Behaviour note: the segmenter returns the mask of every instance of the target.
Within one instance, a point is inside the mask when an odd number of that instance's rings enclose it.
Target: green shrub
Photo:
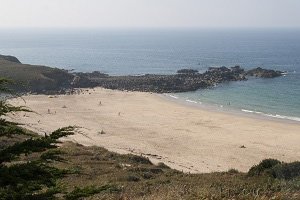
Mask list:
[[[262,161],[259,164],[252,167],[250,169],[248,173],[249,176],[261,175],[269,172],[270,168],[271,169],[278,164],[282,163],[281,162],[277,160],[273,159],[266,159]]]
[[[273,167],[271,171],[274,178],[283,179],[292,179],[300,176],[300,162],[294,162],[290,163],[285,163],[279,164]]]
[[[129,159],[135,163],[144,164],[152,164],[150,160],[148,158],[140,156],[132,155],[131,154]]]
[[[159,162],[157,165],[157,167],[165,169],[169,169],[171,168],[162,162]]]
[[[65,199],[68,200],[73,200],[82,199],[84,197],[88,197],[92,195],[97,194],[101,192],[108,191],[117,191],[118,189],[114,186],[109,185],[105,185],[101,187],[89,186],[91,187],[79,188],[77,187],[71,192],[66,195],[65,194]]]
[[[266,175],[274,178],[281,179],[292,179],[300,176],[300,162],[284,163],[277,160],[271,159],[267,159],[256,165],[254,166],[249,170],[248,175],[251,176]]]
[[[229,168],[228,173],[232,174],[236,174],[240,172],[236,169],[232,169],[234,168],[230,169]]]
[[[130,174],[132,175],[128,175],[126,179],[127,181],[132,182],[136,182],[140,181],[140,178],[138,176],[134,175]]]

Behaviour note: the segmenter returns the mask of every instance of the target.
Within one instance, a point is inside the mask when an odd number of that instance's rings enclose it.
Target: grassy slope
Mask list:
[[[65,71],[60,69],[47,67],[43,66],[32,65],[22,64],[17,62],[13,62],[0,57],[0,76],[2,77],[11,79],[15,81],[13,88],[17,91],[34,91],[32,92],[47,90],[55,90],[58,88],[62,88],[68,86],[73,77],[73,76],[69,74]]]
[[[131,155],[121,155],[111,152],[99,147],[86,147],[72,143],[66,143],[62,148],[66,153],[63,157],[68,161],[56,164],[63,168],[70,168],[81,173],[68,176],[63,180],[63,184],[68,184],[69,188],[80,186],[95,185],[100,186],[108,184],[116,186],[120,190],[115,192],[105,193],[101,193],[88,199],[187,199],[255,199],[300,199],[300,177],[289,181],[275,179],[264,176],[249,177],[245,174],[234,171],[230,172],[202,174],[185,174],[175,170],[170,169],[164,166],[156,166],[150,163],[147,159]]]

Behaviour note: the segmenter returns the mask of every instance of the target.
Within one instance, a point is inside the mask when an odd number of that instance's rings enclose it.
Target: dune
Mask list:
[[[155,163],[162,162],[171,167],[185,172],[198,173],[205,173],[219,171],[224,171],[234,168],[244,172],[248,171],[250,167],[267,158],[273,158],[288,162],[300,160],[300,124],[277,120],[260,119],[232,113],[227,113],[198,108],[169,100],[160,95],[148,93],[119,91],[100,88],[86,90],[76,95],[60,95],[56,96],[36,95],[29,95],[9,101],[15,105],[24,105],[36,112],[29,113],[19,113],[10,116],[11,119],[22,123],[24,127],[42,134],[47,133],[64,126],[75,125],[79,127],[80,133],[66,139],[88,146],[93,145],[104,147],[111,151],[119,153],[131,153],[148,157]]]

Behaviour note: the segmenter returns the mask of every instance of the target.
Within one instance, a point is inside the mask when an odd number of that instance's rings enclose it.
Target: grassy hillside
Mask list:
[[[47,67],[45,66],[29,65],[18,62],[17,58],[5,56],[0,56],[0,76],[6,78],[14,80],[15,84],[10,86],[17,91],[27,92],[31,91],[32,92],[39,92],[55,90],[59,90],[60,88],[64,88],[69,87],[70,83],[74,77],[66,71],[60,69]]]
[[[61,169],[68,170],[70,173],[58,183],[70,191],[76,191],[70,199],[77,199],[76,195],[87,196],[91,192],[93,187],[104,188],[100,192],[84,199],[121,199],[119,200],[131,199],[135,200],[140,199],[166,200],[181,199],[263,199],[267,200],[272,199],[300,199],[300,175],[288,179],[280,178],[275,178],[266,173],[262,173],[258,175],[252,175],[248,173],[241,173],[235,170],[224,172],[201,174],[189,174],[171,169],[162,163],[158,165],[154,165],[146,158],[133,155],[122,155],[107,151],[106,149],[99,147],[87,147],[70,142],[65,142],[60,149],[63,153],[63,161],[52,164]],[[7,138],[0,142],[0,146],[9,143],[13,143],[24,138],[20,137],[15,139]],[[92,189],[78,189],[89,186]],[[257,165],[255,169],[261,169],[261,165]],[[24,157],[21,159],[32,159]]]
[[[56,164],[63,168],[71,168],[80,173],[71,175],[63,179],[62,183],[67,184],[70,189],[74,187],[90,185],[98,185],[96,186],[110,185],[114,190],[107,192],[97,194],[89,199],[190,199],[272,199],[300,199],[300,176],[292,179],[277,179],[265,174],[257,176],[252,176],[232,170],[228,172],[203,174],[186,174],[169,168],[163,164],[156,166],[151,163],[148,159],[132,155],[121,155],[111,152],[99,147],[86,147],[72,143],[66,143],[62,148],[66,153],[63,157],[68,161]]]
[[[0,55],[0,59],[9,61],[17,63],[21,63],[16,57],[7,55]]]

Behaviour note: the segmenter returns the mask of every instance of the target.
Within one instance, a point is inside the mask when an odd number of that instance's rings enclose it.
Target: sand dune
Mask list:
[[[251,166],[266,158],[275,158],[285,161],[291,161],[300,160],[300,124],[258,119],[226,113],[222,113],[200,109],[170,101],[155,94],[135,92],[125,92],[108,90],[100,88],[95,88],[78,95],[62,95],[52,99],[45,95],[32,95],[24,97],[26,104],[20,99],[15,99],[10,102],[16,105],[26,105],[37,113],[20,113],[11,117],[15,120],[25,123],[25,127],[41,133],[52,131],[63,126],[74,125],[80,126],[82,133],[71,137],[69,139],[85,145],[97,145],[119,153],[127,153],[142,154],[148,157],[154,162],[163,162],[171,167],[188,172],[197,173],[227,170],[233,168],[246,172]]]

